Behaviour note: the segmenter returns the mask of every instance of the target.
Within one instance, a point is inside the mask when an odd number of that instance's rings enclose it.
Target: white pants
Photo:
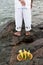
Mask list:
[[[18,8],[16,9],[15,10],[15,19],[16,29],[17,31],[21,31],[22,23],[23,18],[24,20],[25,26],[25,30],[28,31],[32,30],[31,29],[31,8]]]

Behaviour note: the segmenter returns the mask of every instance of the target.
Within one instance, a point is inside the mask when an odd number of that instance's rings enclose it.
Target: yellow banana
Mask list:
[[[24,48],[23,55],[24,53],[24,59],[28,58],[27,57],[27,52]]]
[[[21,50],[19,50],[19,53],[22,58],[23,58],[23,51]]]
[[[33,56],[28,50],[27,54],[30,60],[34,57]]]
[[[30,55],[30,51],[27,51],[27,55],[29,56]]]
[[[34,57],[33,56],[30,52],[31,51],[26,51],[25,49],[22,51],[23,50],[19,50],[19,54],[17,56],[17,60],[20,61],[28,59],[30,60]]]

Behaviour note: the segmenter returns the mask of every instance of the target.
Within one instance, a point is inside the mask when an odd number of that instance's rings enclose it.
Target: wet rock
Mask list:
[[[0,65],[8,65],[10,59],[10,55],[11,47],[1,47],[0,50]]]
[[[36,26],[41,30],[43,30],[43,23],[39,24]]]
[[[43,31],[38,28],[40,27],[37,27],[41,25],[39,25],[34,27],[32,25],[32,29],[31,32],[30,30],[31,34],[30,36],[25,36],[25,31],[24,27],[26,26],[22,25],[23,26],[22,29],[21,33],[22,31],[21,36],[22,37],[17,37],[13,35],[13,30],[15,33],[15,22],[11,20],[9,22],[3,26],[2,27],[1,29],[3,30],[0,30],[0,40],[5,41],[3,40],[10,42],[12,41],[15,42],[14,44],[10,43],[9,46],[10,44],[15,45],[20,42],[23,41],[28,43],[29,42],[30,43],[36,40],[36,39],[43,38]],[[24,24],[24,23],[23,22],[23,24]],[[5,43],[5,42],[4,41],[4,43]]]
[[[15,27],[14,20],[11,20],[9,21],[5,24],[0,27],[0,39],[1,37],[5,37],[10,34],[11,34],[11,31],[14,30]]]
[[[41,65],[41,63],[40,62],[42,61],[39,58],[41,57],[42,58],[43,57],[43,50],[42,49],[43,49],[43,29],[40,28],[40,25],[38,25],[34,27],[32,26],[32,30],[30,31],[31,32],[31,35],[30,36],[25,36],[25,29],[24,29],[24,25],[22,29],[23,32],[22,32],[22,35],[20,37],[17,37],[12,34],[12,31],[15,31],[15,23],[14,23],[15,22],[10,20],[11,21],[2,27],[2,30],[0,29],[0,59],[1,61],[0,61],[0,65],[25,65],[26,64],[26,65]],[[26,50],[30,50],[34,57],[33,57],[33,60],[29,61],[28,59],[27,61],[19,62],[17,61],[16,57],[17,57],[18,51],[19,49],[24,49],[25,48]],[[38,64],[38,62],[40,63],[40,64]],[[42,65],[43,65],[43,62],[42,62]],[[42,51],[40,52],[40,51]],[[39,53],[41,53],[39,54]],[[37,61],[38,60],[38,62]],[[40,62],[39,61],[40,60]],[[42,24],[41,24],[42,25]],[[42,26],[41,26],[42,27]],[[39,59],[39,60],[38,60]]]
[[[26,64],[26,65],[33,65],[33,64],[36,65],[36,64],[39,65],[40,64],[40,65],[43,64],[43,62],[41,60],[43,60],[43,38],[42,39],[36,40],[36,41],[30,44],[24,43],[22,41],[21,44],[18,45],[18,46],[13,47],[12,51],[11,51],[10,63],[9,63],[10,65],[25,65]],[[20,49],[26,49],[26,50],[30,50],[33,55],[33,59],[30,61],[28,59],[27,61],[18,62],[16,57],[17,57],[18,52]],[[41,62],[39,62],[40,60]],[[36,62],[34,63],[34,62]],[[41,59],[40,59],[41,58]],[[39,59],[39,60],[38,59]],[[39,63],[38,62],[39,62]]]

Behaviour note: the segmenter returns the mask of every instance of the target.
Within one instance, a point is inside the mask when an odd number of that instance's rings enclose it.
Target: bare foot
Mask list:
[[[28,30],[26,33],[26,36],[30,36],[30,32]]]
[[[19,30],[18,32],[14,32],[14,35],[17,36],[21,36],[21,32]]]

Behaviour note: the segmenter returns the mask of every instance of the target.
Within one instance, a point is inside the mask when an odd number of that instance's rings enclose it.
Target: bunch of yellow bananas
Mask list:
[[[29,59],[30,61],[33,57],[33,55],[29,52],[31,51],[26,51],[25,48],[22,52],[22,50],[19,50],[19,54],[17,56],[17,60],[20,61]]]

